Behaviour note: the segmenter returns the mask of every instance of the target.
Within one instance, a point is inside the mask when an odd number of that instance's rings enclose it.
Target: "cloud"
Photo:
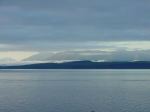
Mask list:
[[[138,51],[149,50],[150,36],[149,29],[150,31],[150,17],[149,13],[150,7],[149,8],[150,0],[121,0],[85,0],[0,0],[0,46],[0,51],[14,51],[21,52],[19,51],[30,52],[48,52],[67,51],[84,50],[86,51],[91,50],[116,51],[121,52],[122,49],[125,53],[131,51]]]
[[[149,5],[150,1],[146,0],[141,1],[133,0],[119,1],[121,0],[92,0],[94,1],[86,0],[78,0],[74,1],[62,0],[19,0],[2,0],[0,4],[0,25],[1,23],[0,32],[0,43],[18,43],[27,44],[29,40],[34,46],[34,41],[39,41],[44,43],[46,41],[52,42],[53,41],[69,41],[67,42],[74,41],[110,41],[115,40],[113,41],[144,40],[149,40],[150,33],[149,32],[150,27],[149,17],[150,19],[149,12],[150,8]]]
[[[12,60],[10,59],[14,60],[21,61],[21,60],[29,57],[33,55],[37,54],[37,52],[30,52],[16,51],[11,52],[13,51],[5,52],[7,51],[1,51],[0,54],[0,60],[6,61],[7,60]]]
[[[33,43],[29,41],[27,45],[21,44],[23,43],[18,43],[14,45],[15,44],[0,44],[0,51],[21,51],[38,52],[50,52],[67,51],[82,51],[87,50],[85,51],[91,50],[89,51],[93,50],[110,51],[119,51],[124,50],[129,51],[133,51],[140,50],[138,51],[146,50],[150,50],[150,41],[108,41],[110,42],[102,41],[98,41],[78,42],[74,42],[44,42],[44,44],[41,44],[41,42],[37,41],[34,42],[34,46]]]

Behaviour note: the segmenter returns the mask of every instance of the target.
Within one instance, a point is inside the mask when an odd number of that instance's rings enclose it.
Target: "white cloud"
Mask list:
[[[91,42],[79,43],[79,41],[76,45],[75,43],[64,44],[63,48],[61,50],[60,46],[57,48],[53,49],[49,47],[43,48],[44,50],[38,50],[34,49],[30,46],[23,46],[25,47],[20,46],[21,49],[26,49],[24,48],[26,47],[29,49],[30,47],[33,50],[26,51],[24,51],[16,50],[20,48],[18,44],[17,46],[1,44],[0,47],[1,51],[0,52],[0,59],[5,58],[12,58],[16,60],[22,60],[27,58],[31,56],[30,61],[34,60],[41,61],[46,60],[44,61],[53,60],[97,60],[121,60],[149,60],[150,55],[149,50],[150,52],[150,41],[121,41],[115,42],[117,41],[111,42],[113,41],[108,42],[104,41],[100,41],[98,42]],[[53,47],[57,47],[58,43],[56,44],[52,44]],[[15,51],[10,51],[11,48],[15,49],[13,50]],[[39,51],[41,52],[38,54]],[[4,49],[6,50],[1,50]]]
[[[97,47],[100,46],[98,47],[102,46],[108,48],[106,49],[111,49],[109,48],[117,50],[121,49],[134,51],[135,50],[150,50],[150,41],[108,41],[110,42],[102,41],[104,42],[101,41],[99,42],[94,42],[92,43],[96,46],[97,44]]]
[[[4,51],[0,52],[0,59],[2,59],[2,60],[7,58],[8,59],[16,59],[14,60],[19,61],[26,58],[36,54],[36,52],[30,52],[16,51],[9,51],[5,52],[7,51]]]

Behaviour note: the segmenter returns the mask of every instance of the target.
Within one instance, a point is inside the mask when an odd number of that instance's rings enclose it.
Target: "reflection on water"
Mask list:
[[[0,112],[150,112],[150,105],[149,107],[150,101],[150,70],[0,70]]]

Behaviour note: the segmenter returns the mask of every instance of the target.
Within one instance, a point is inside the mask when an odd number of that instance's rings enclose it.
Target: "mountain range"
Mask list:
[[[142,61],[126,62],[100,62],[84,61],[73,61],[71,62],[55,63],[38,63],[32,64],[18,65],[14,65],[0,66],[0,69],[150,69],[150,62],[148,61]]]

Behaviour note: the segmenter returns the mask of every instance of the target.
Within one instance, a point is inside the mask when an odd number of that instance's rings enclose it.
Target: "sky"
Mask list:
[[[12,58],[16,60],[22,60],[33,55],[49,53],[61,53],[67,56],[67,52],[75,52],[73,55],[88,53],[92,57],[91,55],[96,56],[93,54],[100,53],[104,55],[100,60],[105,60],[105,54],[109,53],[110,58],[116,52],[117,58],[119,60],[123,60],[121,56],[117,54],[123,53],[121,54],[131,55],[132,59],[136,59],[138,56],[134,56],[132,55],[138,52],[138,55],[144,54],[137,60],[150,60],[150,58],[148,58],[150,49],[150,9],[150,0],[0,0],[0,59],[7,58]]]

